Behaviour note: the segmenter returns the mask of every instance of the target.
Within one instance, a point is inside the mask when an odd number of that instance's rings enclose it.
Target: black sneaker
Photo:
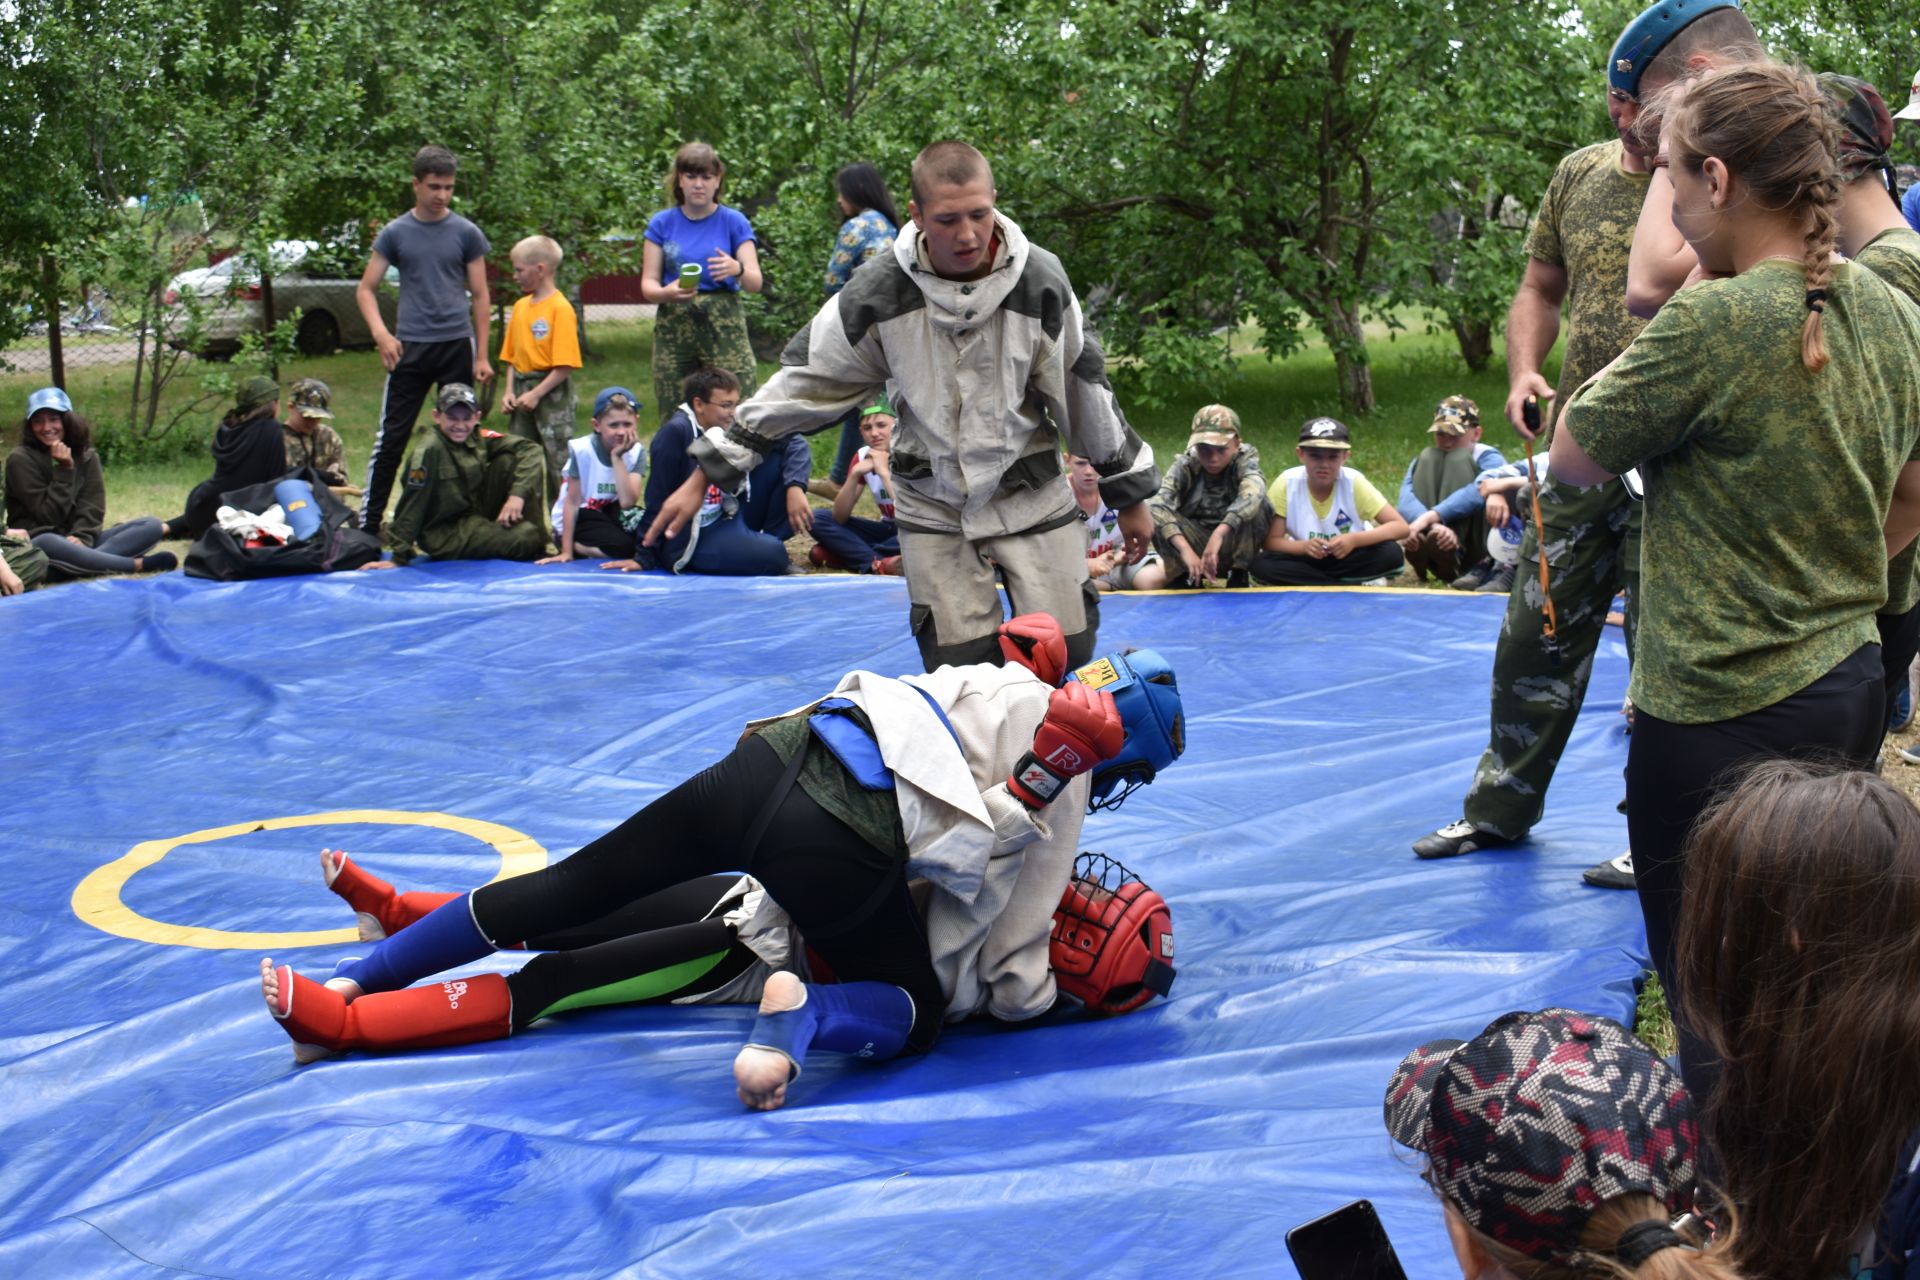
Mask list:
[[[1510,593],[1517,578],[1517,565],[1502,565],[1478,586],[1472,589],[1477,593]]]
[[[1505,847],[1518,841],[1479,829],[1463,818],[1415,841],[1411,847],[1418,857],[1425,859],[1437,859],[1457,856],[1485,849]]]
[[[1250,587],[1250,581],[1249,572],[1244,569],[1234,569],[1229,572],[1226,581],[1226,586],[1230,589],[1245,589]]]
[[[1582,879],[1586,884],[1599,888],[1633,890],[1636,886],[1631,850],[1583,871]]]
[[[1450,585],[1452,589],[1464,591],[1474,591],[1494,575],[1496,566],[1490,558],[1482,561],[1451,581]]]

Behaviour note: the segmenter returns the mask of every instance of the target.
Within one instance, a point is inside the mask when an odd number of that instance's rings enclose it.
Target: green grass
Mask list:
[[[1672,1019],[1661,983],[1656,975],[1648,974],[1637,1000],[1634,1030],[1638,1036],[1663,1057],[1669,1057],[1677,1052],[1677,1042]]]
[[[1478,375],[1465,369],[1450,334],[1404,331],[1369,339],[1378,408],[1366,419],[1350,421],[1355,447],[1352,462],[1392,498],[1406,464],[1425,445],[1433,408],[1447,395],[1463,394],[1480,404],[1488,441],[1511,451],[1518,441],[1499,419],[1506,392],[1505,366],[1499,361]],[[1184,448],[1193,410],[1217,400],[1239,411],[1246,439],[1258,448],[1270,476],[1294,464],[1298,428],[1305,419],[1323,414],[1341,418],[1331,354],[1318,342],[1282,361],[1270,361],[1257,353],[1240,357],[1235,374],[1221,382],[1191,384],[1166,407],[1125,404],[1129,418],[1163,461]],[[114,463],[108,469],[108,521],[178,513],[188,489],[207,475],[204,446],[221,413],[215,405],[183,428],[196,436],[180,459],[154,463]],[[350,474],[359,475],[371,444],[385,375],[375,354],[362,351],[291,361],[280,368],[283,386],[304,375],[322,378],[332,388],[335,422],[348,448]],[[576,380],[581,432],[585,432],[592,394],[605,384],[624,383],[650,399],[651,322],[595,324],[590,332],[594,353]],[[126,418],[132,374],[131,366],[77,367],[67,383],[77,406],[99,422]],[[171,387],[164,413],[202,393],[199,377],[219,374],[225,366],[194,366]],[[0,376],[0,404],[20,405],[44,375]],[[826,474],[836,441],[829,430],[812,437],[816,474]],[[6,428],[6,446],[18,441],[17,427]],[[761,365],[763,381],[775,366]]]

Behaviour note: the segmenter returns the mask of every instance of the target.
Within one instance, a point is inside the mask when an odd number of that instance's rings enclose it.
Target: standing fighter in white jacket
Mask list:
[[[1073,666],[1093,656],[1098,624],[1098,593],[1087,577],[1079,510],[1063,471],[1059,445],[1094,462],[1104,502],[1118,513],[1129,563],[1138,561],[1151,544],[1152,522],[1145,505],[1160,484],[1151,449],[1124,420],[1104,370],[1104,359],[1057,257],[1029,243],[1018,226],[995,209],[996,192],[987,160],[964,142],[940,142],[926,148],[913,162],[911,220],[888,255],[865,263],[782,352],[782,368],[738,410],[732,427],[711,430],[690,448],[700,467],[651,519],[645,542],[675,535],[697,511],[708,482],[730,491],[784,436],[823,429],[884,386],[898,412],[891,467],[911,623],[926,668],[1000,660],[995,634],[1003,615],[994,579],[997,565],[1016,613],[1046,613],[1060,620]]]

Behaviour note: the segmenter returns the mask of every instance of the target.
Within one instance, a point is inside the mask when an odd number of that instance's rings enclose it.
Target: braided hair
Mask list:
[[[1836,157],[1839,138],[1838,123],[1816,80],[1803,69],[1774,62],[1758,62],[1732,68],[1697,81],[1669,118],[1671,160],[1698,174],[1707,156],[1718,157],[1745,185],[1758,208],[1797,214],[1803,225],[1807,317],[1802,330],[1802,362],[1808,370],[1818,372],[1828,363],[1822,320],[1837,236],[1837,211],[1841,197]]]

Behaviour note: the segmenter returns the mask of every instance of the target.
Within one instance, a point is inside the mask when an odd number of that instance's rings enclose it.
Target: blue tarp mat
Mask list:
[[[1214,592],[1107,600],[1103,639],[1160,648],[1181,674],[1191,745],[1183,761],[1117,813],[1089,818],[1084,841],[1134,864],[1173,904],[1179,953],[1174,999],[1122,1020],[1031,1029],[957,1028],[919,1062],[811,1064],[785,1111],[750,1115],[733,1098],[729,1062],[752,1017],[748,1009],[614,1009],[556,1019],[510,1041],[417,1055],[354,1056],[297,1069],[256,988],[262,952],[317,973],[347,953],[345,908],[320,886],[316,851],[336,843],[406,888],[456,889],[569,852],[728,748],[745,718],[805,702],[849,669],[915,670],[902,583],[840,576],[740,583],[456,563],[395,573],[216,586],[175,576],[68,586],[0,603],[7,768],[0,796],[0,934],[10,968],[0,1006],[0,1274],[113,1276],[1098,1275],[1285,1276],[1284,1230],[1357,1196],[1377,1204],[1412,1276],[1447,1273],[1439,1207],[1383,1133],[1379,1103],[1392,1066],[1418,1041],[1471,1033],[1507,1009],[1568,1005],[1627,1019],[1645,944],[1633,895],[1583,888],[1579,870],[1619,851],[1624,655],[1613,633],[1534,844],[1442,863],[1416,861],[1407,842],[1454,816],[1485,734],[1488,676],[1503,600],[1416,592]]]

